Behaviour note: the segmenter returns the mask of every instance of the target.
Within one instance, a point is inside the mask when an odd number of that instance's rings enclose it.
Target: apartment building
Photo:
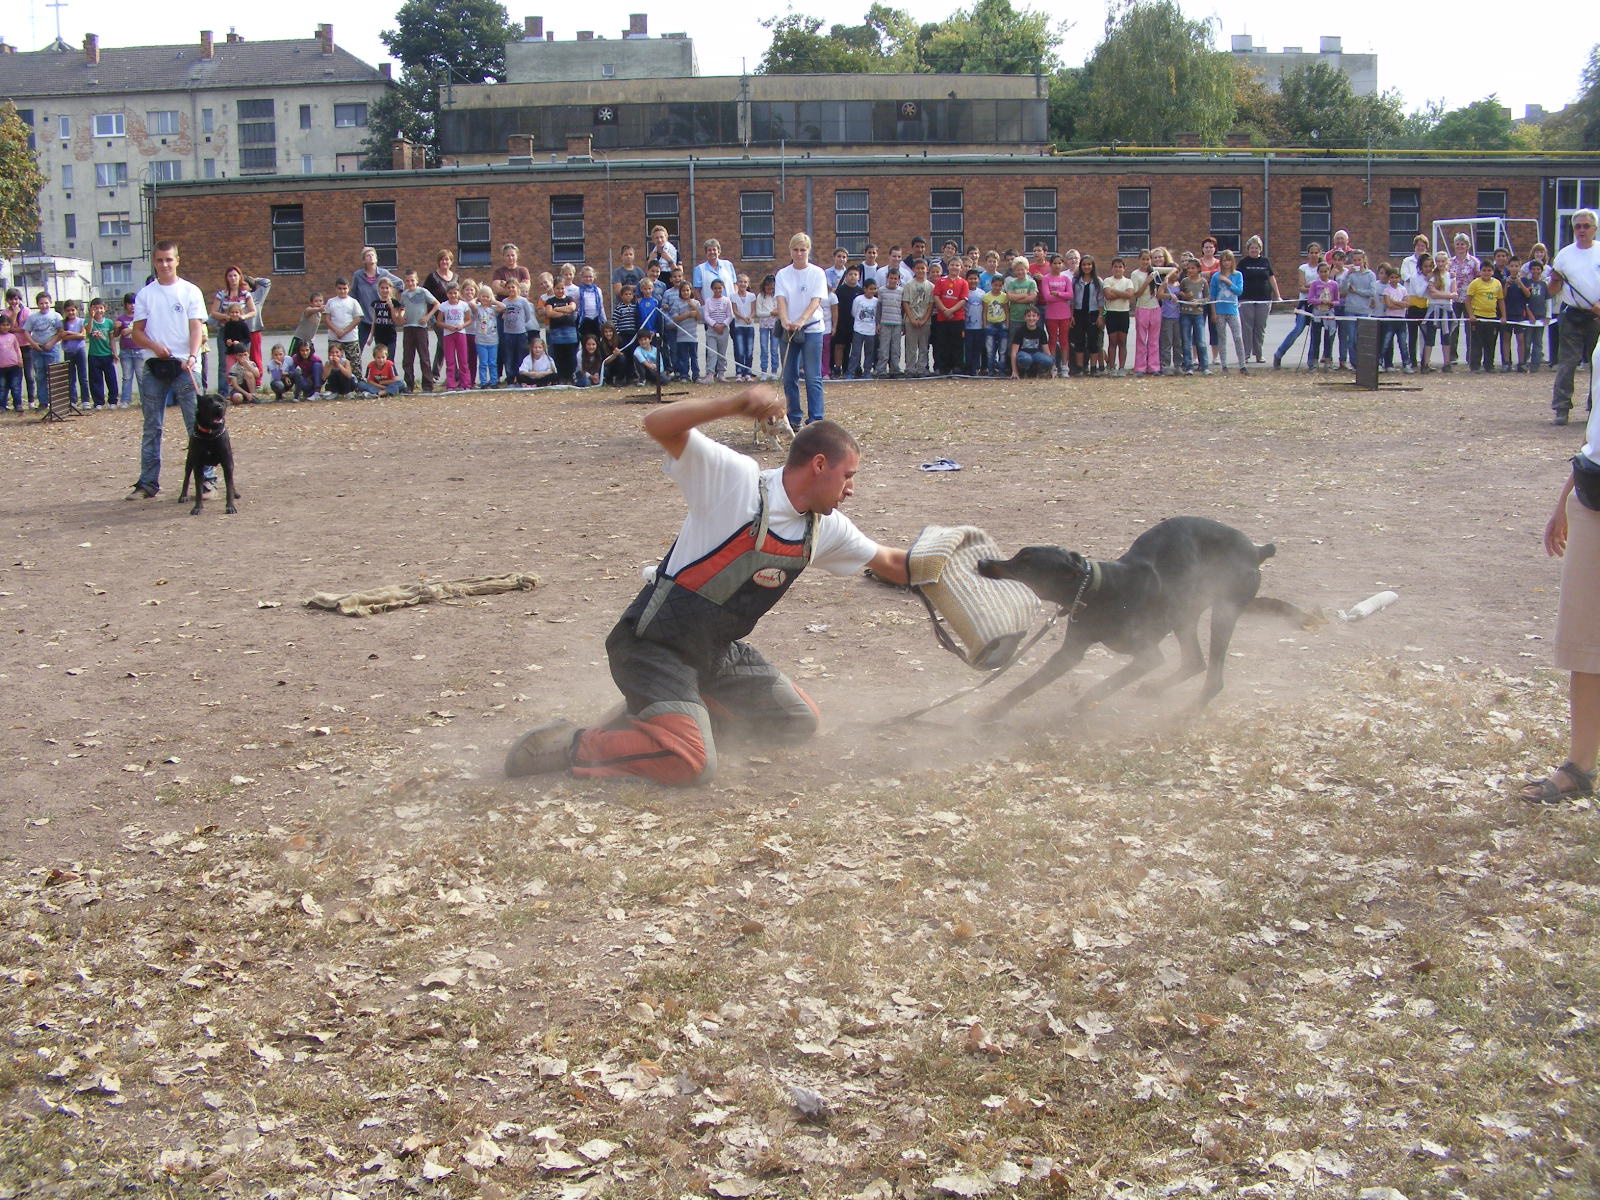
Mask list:
[[[58,41],[40,52],[20,52],[0,41],[0,96],[16,104],[48,182],[40,197],[40,228],[13,266],[19,284],[61,278],[57,262],[77,259],[92,264],[78,291],[118,293],[143,280],[163,187],[185,181],[322,175],[358,171],[370,108],[391,84],[388,70],[371,67],[335,45],[332,26],[324,23],[311,38],[251,42],[232,32],[219,42],[206,30],[191,44],[102,49],[97,35],[88,34],[79,50]],[[266,273],[265,262],[246,264],[246,269]]]

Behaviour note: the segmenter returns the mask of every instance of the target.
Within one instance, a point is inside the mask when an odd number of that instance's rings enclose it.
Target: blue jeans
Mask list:
[[[115,368],[115,359],[110,355],[101,356],[90,355],[88,360],[90,376],[90,392],[96,407],[109,403],[112,407],[118,403],[118,383]]]
[[[516,372],[528,352],[529,338],[527,332],[503,332],[499,348],[499,359],[500,373],[506,378],[508,383],[513,381]]]
[[[1015,355],[1016,372],[1021,378],[1047,377],[1053,365],[1053,357],[1046,351],[1033,352],[1019,349]]]
[[[139,372],[139,386],[143,420],[140,473],[137,484],[153,494],[159,490],[163,426],[169,399],[176,399],[189,435],[193,436],[196,411],[196,394],[194,377],[189,372],[181,372],[176,380],[169,384],[157,379],[149,372],[148,363]],[[215,468],[207,468],[206,480],[215,478]]]
[[[971,375],[979,375],[983,371],[985,356],[985,332],[983,328],[970,328],[965,329],[965,364],[966,372]]]
[[[120,393],[120,404],[125,407],[131,406],[143,355],[139,350],[120,350],[120,363],[122,370]]]
[[[61,360],[61,352],[53,348],[48,351],[33,351],[31,355],[33,375],[37,391],[37,402],[40,408],[48,407],[49,399],[48,367]]]
[[[23,390],[22,381],[23,369],[20,365],[0,368],[0,410],[3,410],[9,397],[12,407],[17,411],[21,411],[23,403]]]
[[[1275,361],[1280,360],[1292,346],[1308,326],[1312,326],[1312,319],[1306,311],[1296,308],[1293,326],[1275,352],[1274,357]],[[1313,360],[1315,356],[1315,350],[1313,350]]]
[[[782,357],[775,327],[761,327],[759,331],[760,339],[760,369],[762,374],[776,374],[780,368]]]
[[[755,327],[734,324],[732,328],[733,352],[737,374],[744,376],[752,374],[755,333]]]
[[[1207,319],[1205,312],[1180,314],[1181,339],[1183,368],[1186,372],[1192,369],[1205,370],[1209,368]]]
[[[816,421],[824,419],[824,403],[822,377],[822,332],[811,332],[800,335],[801,344],[797,346],[791,340],[787,346],[783,364],[783,386],[787,404],[787,414],[791,425],[798,429],[803,424],[799,390],[799,375],[803,365],[806,384],[807,410],[805,414],[805,421]]]
[[[63,351],[63,359],[71,368],[69,376],[69,399],[72,404],[87,403],[90,399],[87,357],[86,352]]]
[[[1007,325],[1003,323],[998,325],[989,325],[986,330],[987,354],[987,366],[990,374],[1009,374],[1007,365],[1009,336],[1009,330]]]
[[[498,343],[492,345],[479,343],[477,347],[478,357],[478,382],[480,387],[492,386],[498,382],[497,368],[499,348]]]

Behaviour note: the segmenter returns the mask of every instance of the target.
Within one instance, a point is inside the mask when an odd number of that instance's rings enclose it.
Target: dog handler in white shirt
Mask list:
[[[175,398],[190,436],[194,433],[197,390],[195,372],[205,337],[206,306],[201,289],[178,276],[179,252],[176,241],[164,240],[157,243],[151,259],[155,278],[136,294],[131,336],[135,343],[150,354],[141,366],[139,382],[143,419],[139,477],[127,499],[152,498],[159,492],[162,435],[168,398]],[[207,484],[214,479],[214,468],[208,468]]]
[[[678,786],[705,782],[717,769],[712,723],[743,725],[758,738],[784,743],[803,741],[816,733],[819,717],[813,701],[744,640],[808,565],[847,577],[868,567],[885,582],[907,583],[907,552],[875,544],[837,509],[852,493],[861,455],[852,436],[833,421],[817,421],[797,433],[784,467],[769,470],[700,432],[699,426],[724,417],[771,419],[783,414],[783,403],[771,389],[757,386],[727,397],[677,403],[649,412],[643,426],[667,456],[662,469],[681,489],[689,510],[677,540],[606,638],[611,673],[626,701],[626,713],[587,730],[564,720],[551,721],[524,734],[507,754],[506,773],[512,777],[561,770],[586,778],[635,777]]]

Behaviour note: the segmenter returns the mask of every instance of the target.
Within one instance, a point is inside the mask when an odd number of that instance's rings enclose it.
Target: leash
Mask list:
[[[911,722],[935,710],[986,687],[1019,663],[1036,644],[1047,635],[1060,618],[1065,614],[1067,623],[1063,630],[1064,635],[1079,607],[1084,593],[1099,573],[1097,564],[1092,564],[1085,574],[1072,601],[1058,606],[1042,627],[1003,665],[975,684],[961,689],[931,704],[903,715],[878,722],[879,726],[886,727]],[[953,653],[962,654],[942,625],[931,604],[919,589],[912,588],[928,608],[937,635],[942,645]]]

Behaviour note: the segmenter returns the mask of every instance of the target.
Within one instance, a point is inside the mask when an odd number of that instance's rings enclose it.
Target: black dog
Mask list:
[[[1027,546],[1009,560],[981,560],[976,568],[983,577],[1021,581],[1045,601],[1075,607],[1062,647],[1031,677],[990,708],[991,720],[1078,665],[1089,646],[1099,643],[1134,660],[1087,691],[1080,704],[1090,706],[1158,666],[1163,658],[1158,644],[1169,632],[1177,635],[1182,662],[1171,676],[1145,685],[1144,691],[1157,692],[1205,670],[1208,677],[1195,706],[1201,708],[1222,689],[1224,663],[1236,621],[1246,611],[1271,613],[1293,619],[1308,628],[1317,623],[1315,616],[1282,601],[1258,597],[1261,563],[1275,553],[1274,545],[1255,546],[1245,534],[1224,524],[1200,517],[1177,517],[1163,521],[1140,536],[1119,560],[1097,563],[1056,546]],[[1198,621],[1206,608],[1212,608],[1209,666],[1198,641]]]
[[[234,485],[234,461],[230,438],[226,428],[227,403],[221,395],[203,394],[196,398],[195,429],[189,440],[182,491],[178,498],[180,502],[187,498],[191,477],[195,487],[195,502],[190,511],[193,516],[201,513],[206,485],[203,472],[209,467],[221,467],[226,489],[226,513],[233,514],[237,512],[235,501],[241,494]]]

